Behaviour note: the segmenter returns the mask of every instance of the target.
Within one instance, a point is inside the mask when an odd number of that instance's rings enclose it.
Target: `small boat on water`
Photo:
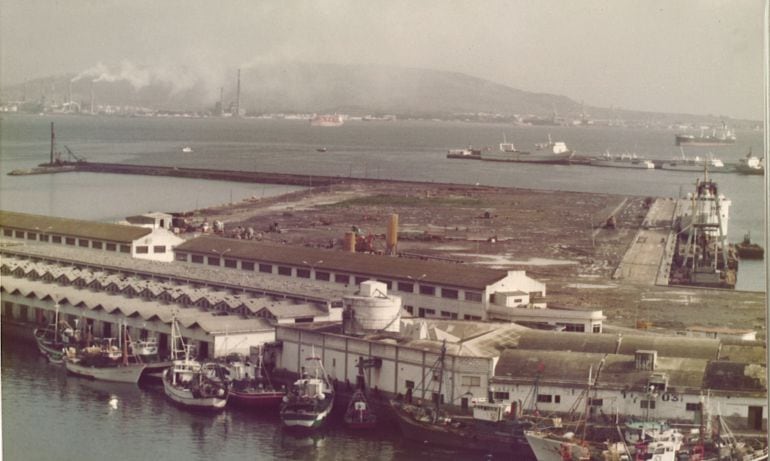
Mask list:
[[[758,244],[752,242],[751,240],[750,233],[746,233],[744,236],[743,241],[735,245],[735,249],[737,254],[739,258],[744,259],[763,259],[764,255],[764,249]]]
[[[228,401],[228,405],[242,408],[272,410],[278,410],[286,394],[285,390],[279,390],[274,387],[264,366],[262,358],[262,353],[260,349],[258,363],[254,366],[250,366],[240,354],[231,354],[226,359],[226,366],[231,382],[231,386]],[[249,370],[253,371],[251,376]]]
[[[186,153],[192,153],[193,151],[192,147],[188,146],[184,146],[183,148],[182,146],[181,152]]]
[[[163,378],[164,392],[169,399],[188,408],[197,409],[219,410],[224,408],[227,402],[229,390],[229,384],[225,377],[226,371],[222,366],[216,363],[203,363],[191,358],[192,346],[185,345],[180,333],[177,322],[175,318],[172,322],[172,366],[163,371]]]
[[[655,168],[655,164],[651,161],[643,158],[639,158],[636,154],[628,154],[628,153],[613,155],[607,150],[602,156],[590,159],[589,163],[591,166],[640,169],[651,170]]]
[[[290,429],[314,429],[320,427],[324,422],[332,409],[335,395],[334,389],[319,357],[313,351],[312,355],[305,360],[312,364],[313,370],[312,375],[305,374],[295,382],[290,392],[285,396],[280,412],[281,421],[284,427]]]
[[[353,429],[370,429],[376,427],[377,423],[377,416],[370,405],[366,397],[365,393],[362,389],[358,389],[354,393],[349,402],[344,417],[344,422],[347,427]]]
[[[752,155],[751,148],[745,158],[740,159],[738,163],[735,168],[735,171],[742,174],[753,175],[764,175],[764,159]]]
[[[54,322],[46,327],[34,329],[33,333],[39,352],[51,363],[59,364],[63,363],[66,348],[77,343],[78,335],[76,331],[68,323],[59,320],[59,305],[56,303]]]
[[[328,149],[325,147],[321,147],[316,149],[317,152],[323,153],[327,152]]]
[[[134,357],[129,357],[128,348],[128,339],[126,338],[124,325],[120,340],[121,348],[113,344],[114,338],[109,338],[103,341],[102,344],[86,347],[79,350],[73,347],[67,349],[67,353],[64,360],[65,366],[68,372],[75,375],[103,381],[131,383],[138,383],[147,365]]]

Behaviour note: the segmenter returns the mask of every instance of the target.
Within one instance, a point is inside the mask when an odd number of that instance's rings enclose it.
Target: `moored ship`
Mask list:
[[[611,154],[607,151],[601,156],[590,159],[589,163],[591,166],[640,169],[651,170],[656,167],[652,161],[639,157],[635,154],[627,154],[629,153],[615,155]]]
[[[314,115],[310,120],[310,126],[329,127],[336,127],[340,126],[344,124],[344,119],[342,115],[336,114],[323,114],[319,115]]]
[[[332,409],[335,395],[334,389],[319,357],[314,354],[305,359],[312,364],[313,370],[312,375],[303,374],[301,378],[294,383],[294,387],[285,397],[280,411],[280,415],[283,426],[289,429],[315,429],[320,427],[325,421]]]
[[[499,150],[485,150],[480,153],[481,160],[493,161],[514,162],[554,164],[568,164],[575,152],[567,148],[566,143],[550,141],[549,136],[549,142],[541,145],[535,152],[523,151],[518,150],[513,143],[505,141],[500,143]]]
[[[440,398],[434,399],[433,405],[429,407],[411,403],[411,393],[403,400],[391,400],[391,407],[403,436],[417,443],[478,452],[489,454],[503,454],[511,459],[530,458],[532,453],[527,443],[524,432],[532,427],[531,422],[515,418],[511,412],[510,404],[500,403],[477,403],[473,408],[473,417],[446,416],[440,409]],[[438,388],[434,395],[441,396],[446,346],[442,345],[441,354],[433,367],[431,375]]]
[[[738,260],[726,240],[731,201],[720,194],[716,183],[710,179],[706,168],[703,180],[696,181],[696,191],[685,200],[681,199],[677,221],[677,234],[670,274],[670,283],[721,288],[734,288],[736,283]]]
[[[736,138],[734,131],[726,128],[726,126],[723,122],[721,130],[718,131],[714,129],[711,134],[707,134],[702,130],[699,136],[688,134],[677,134],[675,137],[675,142],[677,146],[681,146],[685,145],[692,146],[718,146],[731,144],[735,143]]]
[[[760,175],[764,174],[764,159],[752,155],[751,148],[745,158],[740,159],[738,163],[735,168],[735,171],[742,174],[755,175]]]
[[[183,406],[193,409],[202,409],[219,410],[224,408],[227,402],[229,386],[224,377],[224,368],[215,363],[202,363],[191,358],[192,345],[184,345],[176,319],[172,319],[172,326],[172,366],[163,371],[163,378],[164,392],[169,399]],[[180,358],[180,353],[185,355]]]

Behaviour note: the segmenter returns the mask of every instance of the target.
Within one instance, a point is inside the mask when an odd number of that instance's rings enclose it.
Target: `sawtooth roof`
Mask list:
[[[0,210],[0,227],[43,233],[125,243],[130,243],[151,233],[151,229],[133,226],[47,216]]]
[[[289,246],[208,236],[202,236],[185,242],[175,248],[174,252],[185,252],[229,258],[235,258],[277,264],[284,264],[296,267],[312,267],[318,270],[325,270],[408,281],[410,277],[423,283],[481,290],[507,276],[507,271],[462,264],[383,256],[313,248]]]

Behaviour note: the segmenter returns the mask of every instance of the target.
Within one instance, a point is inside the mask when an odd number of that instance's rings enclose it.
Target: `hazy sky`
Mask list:
[[[285,60],[381,64],[438,69],[465,73],[528,91],[562,94],[590,105],[622,107],[628,109],[722,115],[762,119],[762,44],[764,0],[753,0],[315,0],[0,0],[0,81],[5,84],[53,74],[80,72],[96,66],[150,66],[161,71],[184,65],[192,78],[222,79],[226,67],[255,65],[264,61]]]

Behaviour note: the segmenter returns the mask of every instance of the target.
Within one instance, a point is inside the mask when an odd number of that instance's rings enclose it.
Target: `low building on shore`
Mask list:
[[[601,311],[589,311],[573,309],[550,310],[546,304],[546,285],[526,275],[525,271],[507,271],[464,264],[431,261],[272,244],[208,236],[203,236],[189,240],[175,248],[176,261],[198,265],[220,267],[238,272],[279,275],[294,280],[313,280],[346,287],[356,287],[366,280],[374,280],[384,283],[387,289],[401,297],[404,311],[417,317],[453,320],[524,322],[548,325],[571,332],[601,333],[604,317]]]
[[[173,260],[173,248],[184,240],[162,227],[145,227],[132,225],[114,224],[13,212],[0,210],[0,231],[2,238],[29,242],[68,246],[77,248],[124,254],[135,258],[169,262]]]

